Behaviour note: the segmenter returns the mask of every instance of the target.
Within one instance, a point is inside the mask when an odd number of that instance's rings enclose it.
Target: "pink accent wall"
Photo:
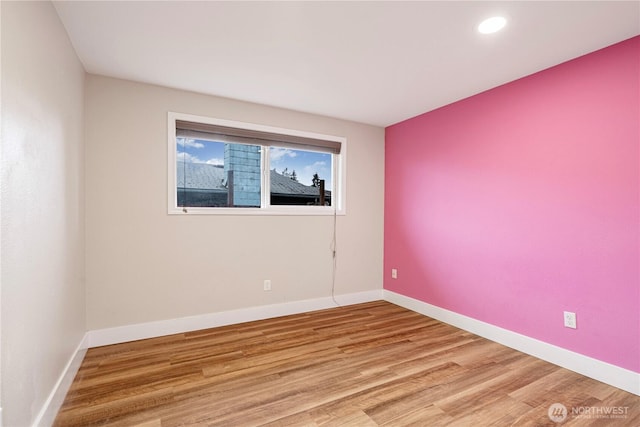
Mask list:
[[[385,289],[431,304],[640,373],[640,150],[640,36],[386,128],[385,229]],[[563,311],[576,311],[578,330],[563,328]],[[398,279],[391,279],[391,268],[398,268]]]

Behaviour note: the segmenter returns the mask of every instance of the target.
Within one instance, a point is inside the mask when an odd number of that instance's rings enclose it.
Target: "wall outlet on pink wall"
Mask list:
[[[575,329],[577,328],[576,317],[576,313],[564,311],[564,326],[568,328],[572,328]]]

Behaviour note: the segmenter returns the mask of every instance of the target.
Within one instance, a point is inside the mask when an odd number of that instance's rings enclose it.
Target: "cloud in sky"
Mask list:
[[[184,147],[199,148],[204,148],[204,144],[197,142],[193,139],[189,138],[177,138],[176,140],[177,144]]]
[[[212,158],[207,160],[203,160],[189,153],[185,152],[180,152],[180,150],[177,154],[177,160],[181,162],[194,163],[204,163],[212,165],[216,165],[220,166],[224,165],[224,160],[217,158]]]
[[[293,150],[285,148],[271,147],[270,150],[270,156],[271,162],[275,163],[280,161],[287,157],[292,158],[296,157],[297,153]]]
[[[325,161],[317,161],[312,164],[304,166],[304,173],[312,176],[314,173],[318,173],[322,177],[320,178],[325,178],[328,172],[330,172]]]
[[[178,152],[177,155],[177,160],[181,162],[198,163],[202,163],[202,160],[186,152]]]

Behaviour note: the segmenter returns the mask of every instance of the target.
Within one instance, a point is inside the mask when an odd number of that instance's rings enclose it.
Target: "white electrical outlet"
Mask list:
[[[397,269],[393,268],[392,270],[391,268],[391,275],[392,279],[397,279],[398,275],[398,273]]]
[[[564,311],[564,326],[568,328],[571,328],[576,329],[577,327],[576,317],[576,313]]]
[[[267,280],[269,279],[265,280],[264,279],[263,290],[266,291],[271,291],[271,280]]]

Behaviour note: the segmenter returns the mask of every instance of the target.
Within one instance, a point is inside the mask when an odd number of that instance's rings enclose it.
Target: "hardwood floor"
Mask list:
[[[562,426],[640,426],[640,397],[601,383],[389,303],[380,301],[121,344],[89,349],[55,422],[56,426],[235,426],[405,426],[556,426],[548,414],[549,406],[561,402],[569,412]],[[609,412],[615,407],[621,418],[603,418],[604,413],[594,414],[595,406]],[[580,419],[571,413],[573,409],[584,414]]]

